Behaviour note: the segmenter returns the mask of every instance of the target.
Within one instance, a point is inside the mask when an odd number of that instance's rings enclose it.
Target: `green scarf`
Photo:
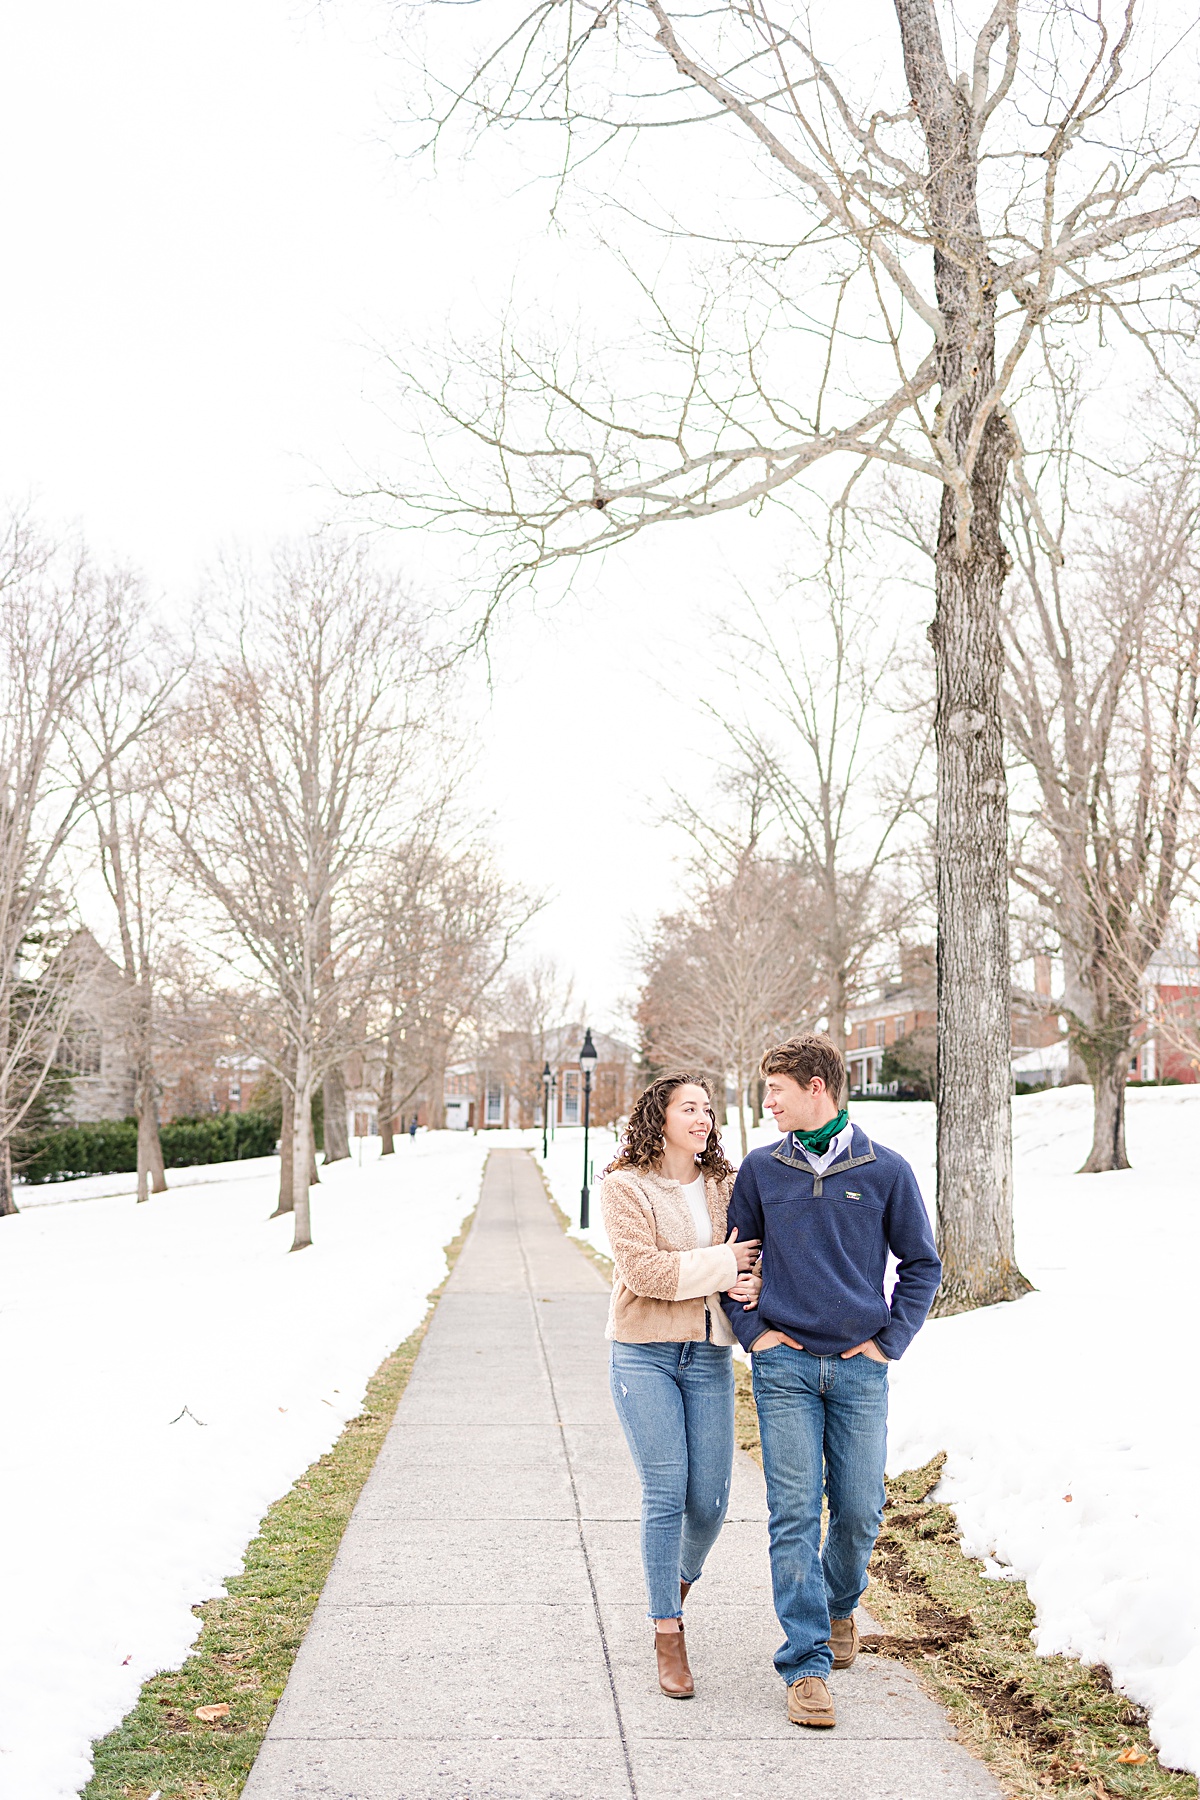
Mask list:
[[[800,1146],[818,1156],[824,1155],[835,1137],[844,1129],[848,1122],[848,1113],[843,1107],[833,1119],[814,1131],[796,1131],[792,1134]]]

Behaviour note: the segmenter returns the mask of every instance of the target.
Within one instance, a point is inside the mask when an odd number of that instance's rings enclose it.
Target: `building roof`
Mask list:
[[[1069,1056],[1069,1044],[1066,1036],[1045,1047],[1021,1052],[1012,1058],[1012,1070],[1016,1075],[1066,1069]]]
[[[1182,932],[1175,932],[1151,957],[1142,979],[1156,985],[1190,985],[1200,979],[1200,947],[1195,939],[1184,936]]]

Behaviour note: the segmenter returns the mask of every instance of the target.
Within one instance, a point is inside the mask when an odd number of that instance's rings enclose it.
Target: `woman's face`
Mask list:
[[[704,1151],[713,1123],[713,1116],[708,1096],[703,1088],[695,1084],[685,1084],[673,1090],[665,1110],[664,1135],[666,1144],[681,1150],[689,1150],[698,1155]]]

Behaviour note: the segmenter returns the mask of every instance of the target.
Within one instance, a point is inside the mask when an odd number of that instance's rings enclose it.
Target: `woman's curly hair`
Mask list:
[[[617,1156],[603,1173],[629,1168],[648,1171],[657,1168],[663,1155],[665,1114],[672,1095],[681,1085],[699,1086],[708,1097],[711,1117],[712,1094],[709,1082],[703,1076],[684,1072],[674,1072],[656,1079],[642,1092],[632,1108]],[[697,1159],[697,1168],[705,1174],[719,1178],[732,1175],[734,1171],[724,1154],[714,1116],[703,1153]]]

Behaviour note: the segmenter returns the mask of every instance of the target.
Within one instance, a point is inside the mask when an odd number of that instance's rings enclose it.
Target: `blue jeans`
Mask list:
[[[657,1620],[681,1616],[680,1581],[695,1582],[720,1531],[728,1505],[734,1442],[734,1391],[731,1349],[707,1341],[611,1345],[610,1382],[614,1403],[642,1485],[641,1544],[650,1615]]]
[[[867,1585],[867,1567],[883,1515],[888,1393],[888,1367],[861,1354],[845,1361],[779,1345],[751,1358],[770,1517],[770,1552],[774,1605],[787,1639],[774,1656],[775,1667],[788,1684],[808,1675],[827,1677],[833,1661],[829,1641],[830,1618],[850,1618]],[[821,1545],[822,1491],[828,1497],[829,1523],[823,1551]]]

